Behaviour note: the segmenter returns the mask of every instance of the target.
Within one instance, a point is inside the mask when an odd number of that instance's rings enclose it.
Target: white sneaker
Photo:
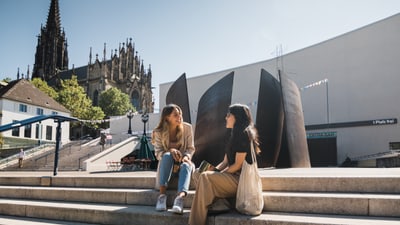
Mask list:
[[[175,198],[173,207],[172,208],[172,212],[179,214],[183,214],[183,205],[184,201],[182,200],[185,200],[181,197],[179,196]]]
[[[156,209],[158,211],[166,211],[167,209],[166,205],[167,197],[165,194],[161,194],[161,196],[160,194],[157,200]]]

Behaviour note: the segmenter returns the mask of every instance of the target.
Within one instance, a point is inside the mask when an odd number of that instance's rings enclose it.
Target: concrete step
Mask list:
[[[277,192],[265,191],[264,196],[265,205],[264,211],[290,212],[303,213],[316,213],[367,216],[385,216],[400,217],[400,195],[396,194],[375,194],[353,193],[302,192]],[[100,203],[129,204],[153,206],[159,193],[153,189],[91,188],[49,187],[25,186],[0,186],[0,198],[30,199],[35,200],[47,200],[77,202]],[[190,208],[195,193],[192,189],[188,194],[185,201],[185,207]],[[168,192],[168,200],[167,204],[171,207],[176,192],[172,190]]]
[[[363,170],[343,168],[329,169],[313,168],[311,169],[260,169],[263,184],[265,205],[263,214],[257,217],[248,217],[234,212],[209,217],[209,225],[230,224],[234,225],[263,224],[397,224],[400,220],[400,172],[400,168],[385,169]],[[181,216],[167,212],[163,213],[155,212],[154,207],[158,193],[153,189],[155,180],[155,171],[148,171],[95,173],[77,172],[59,172],[58,176],[53,176],[48,172],[0,172],[0,215],[15,216],[72,221],[84,223],[105,224],[187,224],[187,219],[195,189],[190,190],[185,201],[185,213]],[[175,190],[168,190],[168,205],[171,206],[174,198]]]
[[[309,192],[264,192],[264,211],[290,212],[303,213],[333,214],[342,215],[371,216],[379,216],[400,217],[400,194],[377,194],[355,193],[345,193]]]
[[[311,169],[260,169],[260,175],[262,179],[263,187],[263,191],[315,192],[374,193],[400,193],[400,168],[381,168],[373,170],[365,168],[313,168]],[[155,180],[155,171],[141,171],[90,173],[84,171],[80,172],[59,172],[57,176],[53,176],[51,172],[36,172],[0,172],[0,185],[30,186],[90,187],[109,188],[153,188]]]
[[[77,203],[50,201],[16,200],[12,199],[0,199],[0,214],[3,214],[28,218],[38,218],[96,224],[110,224],[117,225],[124,224],[147,225],[157,224],[164,225],[182,225],[187,224],[190,210],[185,209],[183,215],[179,215],[168,212],[156,212],[153,206],[109,204],[99,204]],[[231,212],[223,214],[208,216],[208,225],[223,225],[228,224],[232,225],[247,224],[255,225],[276,224],[294,224],[292,225],[319,224],[346,224],[350,225],[361,224],[371,224],[390,225],[399,224],[399,218],[371,217],[330,215],[318,214],[281,213],[273,212],[266,212],[258,216],[248,216],[240,214],[232,210]]]
[[[42,219],[29,217],[24,217],[10,216],[0,215],[0,224],[3,225],[96,225],[91,223],[84,223],[67,221],[55,220]]]

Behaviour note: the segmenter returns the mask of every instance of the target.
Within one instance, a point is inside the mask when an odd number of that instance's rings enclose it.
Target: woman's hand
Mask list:
[[[191,162],[189,158],[189,156],[183,156],[182,161],[183,162],[191,163],[189,162]]]
[[[171,154],[176,162],[181,162],[182,160],[182,153],[178,150],[174,148],[171,148],[170,150]]]

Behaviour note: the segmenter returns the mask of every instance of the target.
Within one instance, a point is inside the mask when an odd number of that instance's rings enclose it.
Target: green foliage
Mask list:
[[[48,95],[49,96],[56,100],[58,99],[58,93],[51,87],[46,82],[39,78],[33,78],[30,82],[37,88]]]
[[[102,92],[100,95],[99,101],[99,105],[107,116],[113,116],[124,115],[128,110],[136,111],[132,105],[130,101],[129,97],[127,94],[123,93],[118,89],[114,87]]]
[[[83,88],[78,84],[76,76],[72,76],[71,80],[61,80],[61,87],[58,93],[58,102],[71,111],[72,116],[84,120],[102,120],[104,117],[104,112],[98,107],[93,107],[92,102],[87,96]],[[99,124],[87,124],[88,126],[97,127]]]
[[[4,140],[3,135],[4,134],[0,133],[0,146],[1,148],[4,144]]]
[[[2,82],[9,83],[13,80],[12,79],[8,77],[7,77],[3,79]]]

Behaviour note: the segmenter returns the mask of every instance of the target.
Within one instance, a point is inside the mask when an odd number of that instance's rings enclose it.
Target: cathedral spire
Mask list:
[[[41,25],[41,32],[38,36],[38,43],[36,49],[35,59],[35,63],[33,67],[32,78],[36,78],[37,77],[42,79],[48,81],[54,77],[59,71],[68,70],[68,53],[67,49],[68,45],[64,30],[61,30],[61,22],[60,17],[59,4],[58,0],[51,0],[46,26]]]
[[[47,29],[52,30],[57,32],[58,35],[61,30],[61,23],[59,9],[59,5],[58,0],[51,0],[51,4],[49,10],[46,27]]]

